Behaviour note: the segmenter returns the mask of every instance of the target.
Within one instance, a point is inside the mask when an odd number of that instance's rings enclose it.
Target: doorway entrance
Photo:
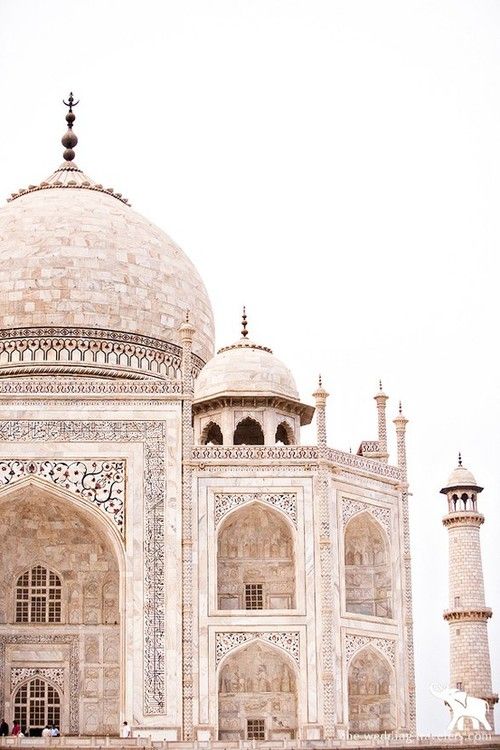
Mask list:
[[[59,692],[51,683],[39,677],[36,677],[24,683],[17,689],[14,699],[14,720],[19,722],[24,733],[28,729],[31,736],[40,736],[43,728],[48,725],[50,727],[54,725],[61,729],[61,700]]]

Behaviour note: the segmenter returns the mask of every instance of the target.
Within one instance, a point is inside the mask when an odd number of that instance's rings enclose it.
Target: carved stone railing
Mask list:
[[[316,462],[320,459],[320,452],[317,446],[305,446],[301,445],[285,446],[226,446],[203,445],[192,447],[192,459],[198,461],[208,461],[215,460],[228,462],[248,460],[259,462],[289,461]],[[404,478],[402,470],[397,467],[382,463],[376,460],[333,449],[328,448],[321,456],[326,461],[344,468],[356,470],[400,481]]]
[[[147,377],[181,379],[182,348],[178,345],[163,340],[126,332],[88,328],[65,328],[61,327],[35,328],[0,329],[0,378],[31,374],[80,375],[99,377],[115,377],[133,379],[143,379]],[[198,356],[192,355],[193,367],[192,376],[196,378],[204,363]]]

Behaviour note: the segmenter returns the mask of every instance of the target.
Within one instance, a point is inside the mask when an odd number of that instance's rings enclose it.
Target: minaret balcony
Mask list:
[[[492,617],[492,610],[487,607],[456,607],[456,608],[445,610],[442,617],[448,622],[465,621],[485,621]]]

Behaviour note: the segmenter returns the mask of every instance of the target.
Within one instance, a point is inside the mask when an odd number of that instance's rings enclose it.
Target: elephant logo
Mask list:
[[[488,731],[493,730],[486,717],[489,706],[486,700],[468,695],[465,691],[460,690],[456,688],[442,688],[438,686],[431,686],[430,691],[436,697],[442,699],[452,712],[452,718],[446,731],[451,732],[456,729],[460,731],[464,729],[464,721],[466,718],[471,720],[473,730],[479,729],[480,724]]]

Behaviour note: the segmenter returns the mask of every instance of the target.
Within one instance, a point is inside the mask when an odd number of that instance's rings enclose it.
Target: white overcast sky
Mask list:
[[[82,101],[76,110],[77,163],[93,178],[124,193],[138,210],[167,231],[185,249],[205,280],[215,311],[218,346],[238,337],[241,304],[247,304],[251,337],[271,348],[294,372],[303,400],[310,401],[320,370],[330,396],[328,422],[330,446],[355,451],[361,439],[376,438],[375,393],[379,376],[388,395],[391,420],[401,397],[407,418],[412,520],[415,638],[419,731],[441,733],[449,719],[443,706],[428,693],[428,684],[448,680],[448,628],[441,615],[447,604],[447,537],[441,522],[446,500],[439,492],[462,450],[465,464],[485,488],[479,504],[487,519],[481,531],[487,599],[495,615],[489,626],[495,689],[500,689],[500,531],[499,392],[500,4],[492,0],[218,0],[108,1],[0,0],[0,195],[45,178],[61,161],[65,111],[60,100],[72,89]]]

